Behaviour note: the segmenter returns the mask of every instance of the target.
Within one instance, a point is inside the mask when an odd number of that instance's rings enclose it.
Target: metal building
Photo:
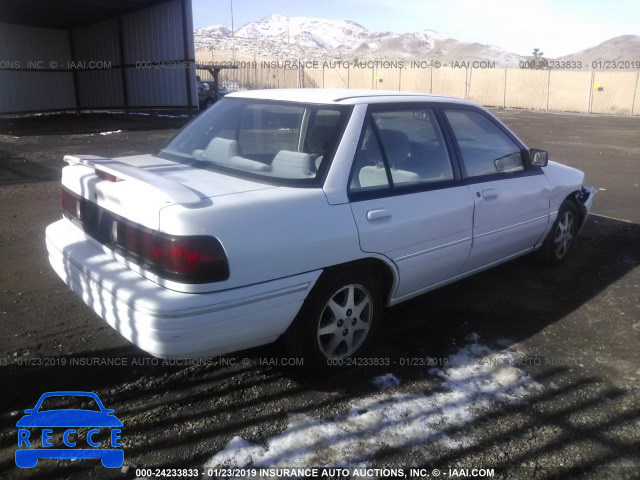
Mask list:
[[[149,109],[177,109],[190,113],[198,104],[194,66],[194,49],[191,0],[0,0],[0,113],[10,113],[102,109],[134,110]]]

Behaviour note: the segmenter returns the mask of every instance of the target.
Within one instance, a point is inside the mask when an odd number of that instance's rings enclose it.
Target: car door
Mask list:
[[[434,110],[420,105],[415,108],[376,108],[369,112],[354,162],[350,179],[349,196],[362,251],[384,254],[395,263],[399,272],[399,285],[394,297],[398,299],[418,294],[447,280],[459,273],[470,252],[472,236],[474,202],[466,185],[461,182],[459,171],[449,155],[449,150]]]
[[[543,171],[536,167],[527,167],[524,156],[524,147],[487,113],[477,109],[445,108],[444,114],[450,126],[461,162],[461,169],[475,203],[473,227],[473,243],[470,255],[463,268],[463,273],[479,269],[532,250],[543,234],[549,220],[550,189]]]

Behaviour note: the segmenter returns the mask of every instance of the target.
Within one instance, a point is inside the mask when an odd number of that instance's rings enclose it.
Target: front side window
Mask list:
[[[493,122],[484,115],[474,111],[449,109],[444,112],[450,124],[462,155],[462,160],[468,177],[474,177],[502,173],[510,173],[524,170],[524,165],[520,147],[510,138]]]
[[[402,109],[380,111],[372,113],[356,156],[351,184],[351,191],[391,188],[399,188],[454,179],[453,168],[443,136],[433,110],[429,109]]]
[[[276,184],[281,180],[302,184],[317,185],[323,172],[325,172],[338,143],[351,107],[313,105],[296,103],[243,99],[223,99],[201,115],[177,134],[159,153],[160,157],[167,158],[199,168],[226,171],[242,176],[257,177]]]

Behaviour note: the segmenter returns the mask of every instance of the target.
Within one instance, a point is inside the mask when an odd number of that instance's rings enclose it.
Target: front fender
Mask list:
[[[575,192],[580,192],[583,186],[584,174],[582,171],[553,161],[549,161],[548,165],[542,168],[550,188],[550,203],[551,213],[556,213],[563,201],[570,195]]]

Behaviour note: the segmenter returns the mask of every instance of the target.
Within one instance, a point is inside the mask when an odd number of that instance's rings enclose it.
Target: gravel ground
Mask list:
[[[467,421],[454,421],[452,414],[428,425],[436,433],[417,443],[399,443],[379,424],[351,434],[360,444],[347,458],[370,466],[439,468],[444,476],[455,476],[454,468],[495,468],[498,478],[640,478],[640,274],[640,175],[637,164],[640,153],[640,118],[611,117],[503,110],[496,112],[530,146],[548,149],[551,157],[586,171],[587,183],[600,188],[593,212],[569,261],[560,269],[543,269],[525,257],[431,293],[387,311],[376,357],[388,364],[350,370],[330,378],[316,378],[286,364],[286,357],[277,344],[194,365],[166,365],[135,348],[110,329],[64,286],[48,266],[43,237],[45,226],[59,218],[59,174],[64,153],[85,153],[112,156],[154,151],[184,123],[184,119],[98,115],[0,120],[0,244],[2,256],[0,275],[0,379],[4,388],[0,401],[0,478],[134,478],[139,468],[198,468],[200,478],[207,463],[233,440],[263,452],[296,428],[341,428],[366,418],[373,410],[368,401],[387,405],[413,398],[433,403],[461,393],[456,407],[466,407]],[[123,422],[124,469],[107,470],[94,460],[62,461],[42,460],[35,469],[18,469],[14,463],[16,424],[24,409],[32,407],[43,391],[66,390],[95,391]],[[518,352],[518,369],[505,372],[531,382],[516,402],[494,395],[486,403],[477,391],[469,398],[468,383],[451,383],[455,372],[443,363],[472,344],[500,352]],[[371,380],[391,372],[400,384],[383,391]],[[311,445],[312,452],[334,447],[335,458],[344,458],[345,447],[336,435],[335,445]],[[393,425],[409,425],[410,410]],[[423,360],[428,357],[438,365],[435,371]],[[366,438],[374,439],[376,447],[367,448]]]

